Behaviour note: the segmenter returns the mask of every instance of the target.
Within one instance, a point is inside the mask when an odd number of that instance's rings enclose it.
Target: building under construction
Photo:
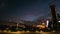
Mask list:
[[[50,5],[51,13],[52,20],[51,24],[53,24],[53,27],[51,27],[55,30],[58,30],[58,25],[59,27],[58,22],[59,17],[58,19],[59,15],[58,13],[57,13],[55,4],[51,4],[53,5]],[[51,25],[50,24],[50,26],[51,26]]]

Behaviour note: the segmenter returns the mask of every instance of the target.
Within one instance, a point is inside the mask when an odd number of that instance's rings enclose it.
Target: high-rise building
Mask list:
[[[57,18],[55,8],[56,10],[55,5],[56,4],[51,4],[53,5],[50,5],[51,10],[52,20],[53,28],[56,29],[57,27]]]

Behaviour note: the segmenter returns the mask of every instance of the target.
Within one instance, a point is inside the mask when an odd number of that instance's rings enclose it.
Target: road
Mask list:
[[[60,34],[60,32],[0,32],[0,34]]]

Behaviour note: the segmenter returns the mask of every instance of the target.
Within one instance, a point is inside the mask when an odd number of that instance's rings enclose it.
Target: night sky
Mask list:
[[[15,18],[14,19],[16,18],[29,21],[32,21],[36,19],[41,16],[46,16],[50,14],[50,9],[49,4],[54,0],[0,0],[0,20],[7,20],[11,18]],[[59,12],[60,10],[60,0],[56,0],[55,3],[56,1],[56,6]]]

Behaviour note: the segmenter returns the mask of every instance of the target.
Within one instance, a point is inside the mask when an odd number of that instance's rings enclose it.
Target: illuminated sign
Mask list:
[[[48,19],[46,22],[46,27],[48,27],[49,23]]]

